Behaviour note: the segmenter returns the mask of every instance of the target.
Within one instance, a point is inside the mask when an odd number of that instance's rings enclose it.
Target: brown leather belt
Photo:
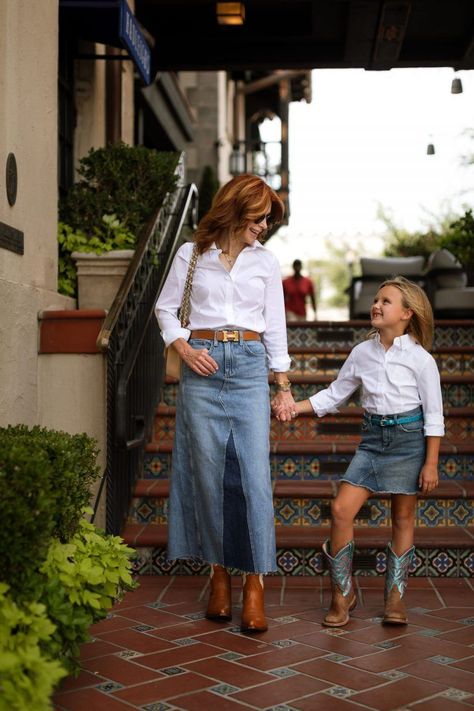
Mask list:
[[[196,330],[191,332],[190,338],[204,339],[209,340],[215,340],[223,342],[239,342],[241,334],[244,341],[256,340],[261,341],[261,337],[259,333],[251,331],[229,330],[220,330],[216,331],[210,330]]]

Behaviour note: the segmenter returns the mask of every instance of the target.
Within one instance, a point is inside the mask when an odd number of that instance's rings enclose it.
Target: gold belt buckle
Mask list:
[[[239,331],[237,330],[227,331],[229,330],[224,330],[222,331],[223,337],[223,339],[222,339],[224,343],[229,342],[235,342],[239,340]]]

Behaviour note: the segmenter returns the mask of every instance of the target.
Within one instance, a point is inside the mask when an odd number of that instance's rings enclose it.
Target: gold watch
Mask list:
[[[288,379],[287,381],[279,383],[275,382],[276,389],[281,392],[287,392],[291,391],[291,383]]]

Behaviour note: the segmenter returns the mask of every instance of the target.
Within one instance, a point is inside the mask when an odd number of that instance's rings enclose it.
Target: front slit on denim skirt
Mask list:
[[[189,344],[196,349],[206,348],[219,367],[218,372],[210,376],[200,376],[184,365],[177,399],[176,428],[172,459],[169,512],[168,559],[194,559],[246,572],[265,573],[276,571],[275,532],[269,458],[270,409],[267,359],[264,345],[259,341],[244,341],[228,343],[191,338]]]

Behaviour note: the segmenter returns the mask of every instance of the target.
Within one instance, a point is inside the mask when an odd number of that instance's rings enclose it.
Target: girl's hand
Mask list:
[[[277,420],[285,422],[286,421],[290,421],[296,417],[297,407],[293,397],[290,391],[286,392],[278,391],[270,403]]]
[[[429,464],[425,464],[422,469],[419,478],[419,487],[423,493],[428,493],[435,489],[439,482],[438,471],[437,465]]]
[[[216,362],[208,353],[207,349],[196,350],[189,346],[180,355],[183,361],[197,374],[203,376],[208,376],[213,374],[218,370],[218,366]]]

